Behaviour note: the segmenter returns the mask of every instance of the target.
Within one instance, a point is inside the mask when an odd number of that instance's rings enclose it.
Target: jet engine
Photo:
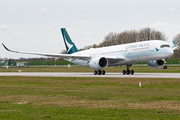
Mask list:
[[[153,60],[151,61],[147,61],[147,64],[149,67],[156,68],[162,67],[164,65],[164,61],[162,60]]]
[[[92,58],[89,62],[89,66],[93,69],[101,70],[102,69],[106,68],[108,65],[108,60],[104,57],[94,57],[96,58]]]

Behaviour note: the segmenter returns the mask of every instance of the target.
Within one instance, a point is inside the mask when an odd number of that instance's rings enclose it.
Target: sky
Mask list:
[[[98,44],[102,42],[105,36],[112,32],[120,33],[126,30],[131,30],[135,29],[138,30],[142,28],[149,27],[153,28],[166,34],[169,43],[176,35],[180,33],[180,0],[0,0],[0,43],[4,43],[9,49],[23,51],[47,53],[61,53],[65,48],[60,28],[65,28],[78,49],[94,44]],[[13,53],[6,51],[1,44],[0,47],[0,58],[18,58],[22,57],[27,58],[40,57],[42,56],[29,55]]]

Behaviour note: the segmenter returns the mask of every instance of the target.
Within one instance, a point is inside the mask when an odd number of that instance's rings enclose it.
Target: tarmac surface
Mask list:
[[[83,73],[67,72],[69,73],[65,72],[2,72],[1,71],[0,76],[33,76],[50,77],[110,77],[114,78],[113,77],[117,78],[119,77],[123,78],[121,77],[127,78],[125,77],[132,78],[180,78],[180,73],[136,73],[133,75],[124,75],[121,73],[106,73],[106,75],[95,75],[92,73]]]

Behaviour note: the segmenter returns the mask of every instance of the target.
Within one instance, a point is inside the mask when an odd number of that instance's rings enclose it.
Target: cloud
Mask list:
[[[7,11],[7,13],[15,13],[17,11],[15,9],[9,8]]]
[[[155,29],[159,29],[163,31],[177,28],[178,26],[177,24],[175,27],[175,25],[167,23],[168,22],[157,22],[149,25],[145,24],[143,24],[143,27],[150,27]]]
[[[174,27],[174,26],[165,22],[157,22],[153,24],[151,24],[152,27],[159,28],[170,28]]]
[[[76,24],[83,25],[92,25],[93,23],[87,20],[83,20],[81,21],[77,21]]]
[[[53,11],[49,8],[45,8],[41,11],[44,13],[52,13]]]
[[[73,28],[67,28],[67,31],[71,31],[78,32],[80,30]]]
[[[102,24],[102,22],[97,22],[97,24]]]
[[[52,23],[49,25],[54,26],[58,26],[62,24],[60,23]]]
[[[95,34],[94,33],[86,31],[85,33],[84,31],[84,34],[91,35]]]
[[[0,30],[10,30],[11,28],[11,26],[9,25],[0,25]]]
[[[12,35],[12,36],[16,36],[20,37],[25,36],[28,34],[24,32],[17,32],[13,34]]]
[[[174,7],[171,7],[167,8],[167,11],[171,11],[171,12],[175,11],[175,8]]]
[[[171,41],[172,40],[174,36],[178,34],[180,30],[180,24],[170,24],[166,22],[158,22],[148,25],[144,24],[143,27],[147,27],[154,28],[156,30],[158,30],[166,34],[166,35],[169,39]]]

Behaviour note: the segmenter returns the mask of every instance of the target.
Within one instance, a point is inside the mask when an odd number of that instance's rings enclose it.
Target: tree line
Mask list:
[[[164,33],[156,30],[152,28],[146,27],[148,28],[143,28],[138,31],[139,30],[127,30],[119,33],[111,32],[107,35],[106,35],[104,39],[101,43],[97,45],[98,44],[92,44],[94,45],[87,46],[79,50],[83,50],[91,48],[96,48],[109,46],[116,45],[124,44],[129,43],[145,41],[150,40],[162,40],[166,41],[167,38],[166,37]]]
[[[173,39],[173,42],[174,40],[177,45],[178,47],[179,48],[174,51],[174,56],[173,54],[172,59],[180,59],[180,33],[176,35]]]

